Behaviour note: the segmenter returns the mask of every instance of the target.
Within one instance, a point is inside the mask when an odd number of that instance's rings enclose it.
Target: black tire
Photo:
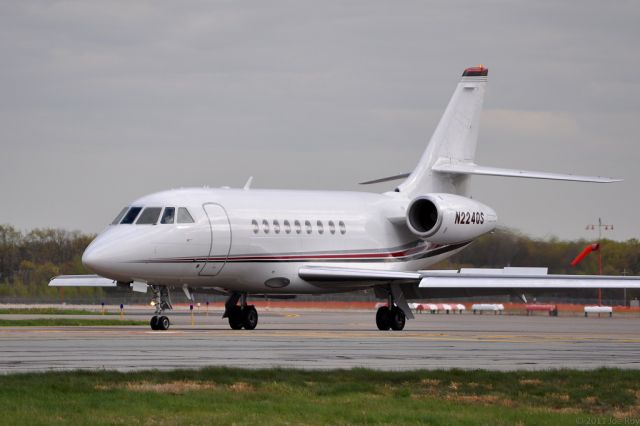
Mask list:
[[[246,330],[251,330],[255,329],[258,323],[258,313],[254,305],[251,305],[246,307],[243,311],[243,325]]]
[[[403,311],[397,307],[394,307],[391,311],[389,320],[391,329],[397,331],[403,330],[405,326],[406,321],[406,317]]]
[[[240,330],[243,326],[243,317],[241,309],[239,306],[234,306],[230,311],[228,315],[228,319],[230,327],[235,330]]]
[[[162,316],[158,318],[158,329],[161,330],[168,330],[170,327],[170,322],[169,318],[165,316]]]
[[[158,330],[158,316],[153,316],[150,321],[150,326],[152,330]]]
[[[385,331],[391,328],[390,320],[391,314],[391,310],[385,306],[381,306],[377,311],[376,316],[376,324],[379,330]]]

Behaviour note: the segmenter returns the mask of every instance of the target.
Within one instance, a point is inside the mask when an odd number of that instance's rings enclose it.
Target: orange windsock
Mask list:
[[[582,251],[571,263],[571,265],[575,267],[575,266],[583,260],[587,255],[593,251],[595,251],[599,250],[599,244],[597,243],[593,243],[595,244],[590,244],[585,247]]]

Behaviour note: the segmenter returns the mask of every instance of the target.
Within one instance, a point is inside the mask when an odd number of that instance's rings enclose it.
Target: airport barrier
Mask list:
[[[466,306],[463,304],[448,304],[444,303],[440,304],[426,303],[409,303],[409,308],[417,313],[421,313],[428,312],[432,314],[436,314],[442,312],[446,313],[444,314],[457,313],[461,314],[466,310]],[[376,309],[380,306],[387,306],[383,303],[380,303],[376,305]]]
[[[478,311],[481,315],[484,311],[494,312],[494,314],[499,314],[501,315],[504,310],[504,305],[502,304],[473,304],[472,307],[473,314],[476,314]]]
[[[452,308],[450,304],[438,304],[438,309],[439,313],[441,311],[448,315],[451,312]]]
[[[423,313],[425,308],[424,309],[424,305],[419,303],[409,303],[409,308],[417,313]]]
[[[528,304],[530,305],[526,305],[527,316],[529,316],[532,312],[537,311],[541,311],[548,312],[549,316],[558,316],[558,310],[557,305],[549,304]]]
[[[609,314],[609,317],[612,317],[613,309],[611,306],[585,306],[584,309],[584,316],[587,317],[589,313],[596,313],[599,315],[598,316],[603,313]]]

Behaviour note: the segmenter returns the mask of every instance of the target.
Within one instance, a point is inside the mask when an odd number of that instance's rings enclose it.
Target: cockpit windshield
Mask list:
[[[178,208],[178,213],[177,222],[180,223],[194,223],[194,219],[193,218],[187,209],[183,207]]]
[[[151,225],[156,225],[160,219],[160,224],[172,224],[177,223],[181,224],[188,223],[196,223],[187,208],[183,207],[166,207],[163,211],[163,207],[125,207],[118,215],[111,224],[113,225],[122,224]]]
[[[121,220],[127,211],[128,209],[128,207],[126,207],[121,210],[121,211],[116,217],[111,224],[114,225],[118,224]]]
[[[162,215],[161,224],[172,224],[174,223],[175,213],[175,208],[173,207],[166,207]]]
[[[132,224],[142,209],[141,207],[131,207],[124,217],[120,223],[123,224]]]
[[[140,225],[155,225],[159,218],[162,208],[160,207],[146,207],[135,224]]]

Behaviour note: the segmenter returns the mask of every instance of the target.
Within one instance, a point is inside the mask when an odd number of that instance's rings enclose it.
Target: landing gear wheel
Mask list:
[[[389,315],[390,325],[391,329],[398,331],[403,329],[405,325],[406,319],[405,315],[403,311],[397,307],[395,307],[390,310],[390,317]]]
[[[229,324],[232,329],[237,330],[242,329],[244,320],[243,313],[240,306],[234,306],[232,309],[231,307],[228,317]]]
[[[170,326],[170,322],[169,318],[165,316],[162,316],[158,318],[158,329],[161,330],[168,330]]]
[[[258,314],[256,309],[254,305],[250,305],[245,308],[242,312],[243,316],[243,325],[246,330],[251,330],[255,329],[258,323]]]
[[[379,330],[389,330],[391,327],[391,311],[387,306],[383,306],[378,309],[376,315],[376,324]]]
[[[152,330],[159,330],[158,325],[159,316],[153,316],[150,321],[150,325]]]

